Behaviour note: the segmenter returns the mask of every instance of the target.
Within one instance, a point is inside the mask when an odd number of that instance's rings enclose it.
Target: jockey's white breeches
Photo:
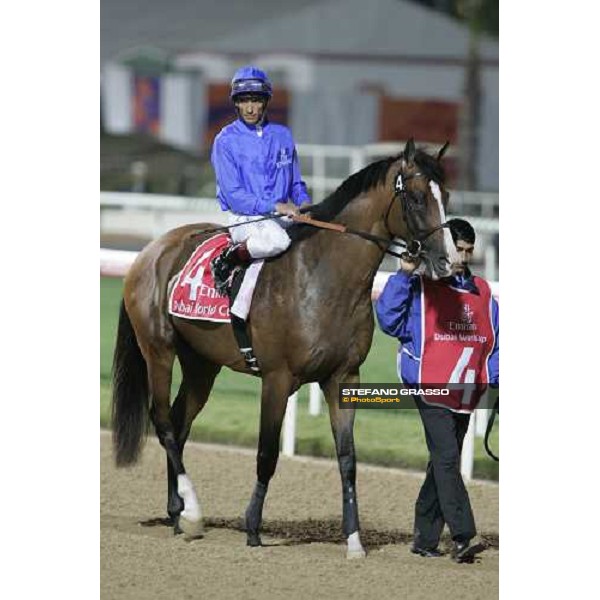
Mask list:
[[[274,256],[283,252],[289,247],[291,240],[285,229],[293,223],[291,219],[282,217],[253,222],[264,217],[231,214],[229,218],[230,225],[240,225],[229,230],[234,243],[246,242],[249,253],[253,258],[260,259]]]

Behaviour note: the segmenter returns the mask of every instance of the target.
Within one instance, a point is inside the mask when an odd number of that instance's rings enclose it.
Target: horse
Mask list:
[[[359,384],[359,370],[371,347],[374,325],[371,291],[374,278],[388,246],[394,238],[419,242],[433,277],[449,275],[450,234],[443,227],[448,199],[441,159],[447,144],[434,157],[409,140],[401,154],[376,161],[346,179],[335,192],[309,210],[314,219],[343,224],[355,231],[364,232],[363,237],[299,224],[288,230],[294,242],[285,253],[265,262],[257,283],[247,323],[261,370],[262,383],[256,483],[245,514],[246,542],[249,546],[262,546],[260,534],[265,496],[278,461],[281,428],[289,396],[305,383],[318,382],[326,398],[342,484],[342,526],[348,558],[366,556],[360,540],[356,482],[356,460],[353,434],[354,408],[339,408],[338,383]],[[117,466],[127,466],[137,461],[150,420],[167,455],[168,481],[167,522],[190,538],[203,536],[202,512],[196,491],[183,465],[183,452],[192,422],[207,402],[215,379],[223,366],[252,375],[239,350],[230,324],[181,319],[167,314],[168,282],[180,271],[213,223],[186,225],[170,231],[143,248],[125,276],[113,365],[112,423],[114,452]],[[169,395],[175,357],[181,365],[182,383],[171,407]]]

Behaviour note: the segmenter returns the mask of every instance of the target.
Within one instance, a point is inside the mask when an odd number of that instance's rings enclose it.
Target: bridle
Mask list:
[[[394,193],[390,201],[384,217],[384,224],[389,232],[391,230],[388,223],[389,215],[396,199],[400,199],[402,210],[402,215],[408,229],[410,229],[407,216],[411,209],[409,202],[409,198],[414,197],[413,192],[406,189],[405,183],[416,178],[423,178],[430,182],[429,178],[419,171],[409,174],[398,173],[394,186]],[[423,242],[434,233],[446,227],[450,226],[452,219],[437,226],[408,242],[402,240],[398,241],[393,240],[389,241],[382,238],[378,239],[386,242],[390,245],[400,245],[405,247],[407,252],[410,257],[415,258],[421,253]],[[402,256],[388,249],[385,252],[397,257]]]

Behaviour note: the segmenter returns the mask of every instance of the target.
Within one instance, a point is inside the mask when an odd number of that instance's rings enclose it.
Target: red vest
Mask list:
[[[453,383],[474,384],[461,390],[451,390],[449,395],[421,396],[425,402],[432,405],[441,405],[456,411],[469,412],[474,409],[485,390],[489,381],[487,363],[495,343],[491,312],[492,295],[488,282],[478,277],[472,278],[480,294],[448,286],[448,283],[421,278],[422,294],[422,341],[419,383],[425,388],[427,384],[439,386]]]

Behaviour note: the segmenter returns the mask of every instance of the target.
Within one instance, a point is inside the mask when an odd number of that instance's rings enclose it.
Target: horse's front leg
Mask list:
[[[339,409],[338,386],[340,382],[359,383],[359,376],[357,371],[356,373],[332,377],[321,385],[328,404],[332,431],[334,437],[342,485],[343,511],[342,527],[344,535],[347,539],[347,558],[363,558],[366,554],[360,540],[358,508],[356,486],[356,460],[354,444],[353,430],[355,411],[354,407]]]
[[[292,376],[286,372],[269,373],[263,377],[261,403],[260,429],[257,458],[257,481],[245,514],[245,523],[247,535],[247,546],[262,546],[260,535],[263,507],[269,483],[275,471],[279,455],[279,447],[281,427],[292,385]]]

